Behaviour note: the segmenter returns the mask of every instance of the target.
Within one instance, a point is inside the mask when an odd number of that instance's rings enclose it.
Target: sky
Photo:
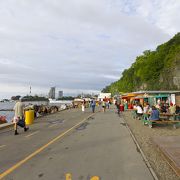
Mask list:
[[[0,99],[5,98],[9,98],[14,95],[19,95],[23,96],[29,94],[30,85],[32,95],[46,95],[52,86],[56,86],[56,91],[63,90],[64,95],[74,95],[82,93],[98,93],[106,86],[120,78],[123,71],[128,68],[143,51],[148,50],[153,50],[159,45],[167,41],[180,31],[180,0],[38,0],[0,0]]]

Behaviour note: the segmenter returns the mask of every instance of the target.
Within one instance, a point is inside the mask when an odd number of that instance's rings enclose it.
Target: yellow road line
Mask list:
[[[89,180],[100,180],[98,176],[94,176]]]
[[[35,132],[30,134],[24,137],[26,137],[27,138],[36,134],[40,132],[38,131]]]
[[[71,174],[67,173],[69,174],[66,174],[66,180],[72,180],[72,178]]]
[[[7,170],[5,171],[1,174],[0,175],[0,179],[4,178],[6,176],[22,165],[29,160],[42,151],[50,145],[52,144],[61,138],[74,129],[85,121],[90,117],[94,114],[92,114],[90,115],[77,124],[72,127],[66,131],[50,141],[50,142],[46,144],[40,148],[38,149],[34,152],[22,160],[20,161],[16,164]]]

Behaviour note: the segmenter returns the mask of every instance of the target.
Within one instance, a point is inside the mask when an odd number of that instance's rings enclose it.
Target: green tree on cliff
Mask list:
[[[117,92],[129,92],[141,90],[167,90],[172,89],[176,90],[180,89],[178,85],[174,83],[173,78],[176,71],[180,70],[180,33],[177,33],[172,39],[165,43],[157,47],[158,48],[154,51],[147,50],[143,52],[143,54],[137,57],[135,61],[131,66],[130,68],[123,71],[122,76],[119,80],[106,87],[101,91],[105,92],[110,92],[114,94]]]

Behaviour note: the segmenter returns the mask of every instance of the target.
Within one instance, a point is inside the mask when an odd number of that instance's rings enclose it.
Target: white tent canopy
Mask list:
[[[101,93],[98,95],[98,99],[102,100],[103,99],[106,97],[107,98],[111,98],[111,93]]]

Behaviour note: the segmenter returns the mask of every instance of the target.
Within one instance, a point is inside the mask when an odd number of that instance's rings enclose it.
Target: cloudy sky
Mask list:
[[[63,90],[66,95],[73,94],[98,92],[107,85],[119,79],[123,70],[129,67],[135,60],[136,56],[140,55],[144,50],[157,48],[156,46],[167,41],[180,31],[180,0],[38,0],[0,0],[0,98],[9,98],[13,95],[25,95],[29,93],[29,87],[32,86],[32,94],[47,94],[51,86],[56,86],[56,90]]]

